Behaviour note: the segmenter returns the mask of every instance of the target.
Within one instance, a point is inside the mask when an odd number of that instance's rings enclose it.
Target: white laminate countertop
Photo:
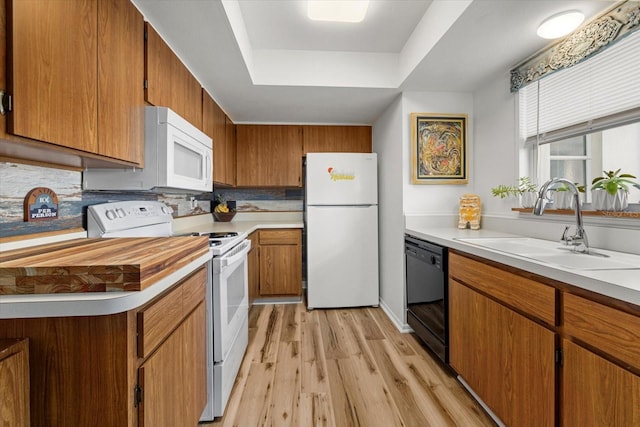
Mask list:
[[[181,229],[180,228],[180,233],[203,232],[245,232],[249,234],[259,229],[293,228],[291,229],[303,228],[303,224],[302,221],[297,222],[297,221],[284,220],[282,221],[254,221],[220,222],[216,222],[204,225],[195,225]]]
[[[304,228],[304,224],[301,212],[287,212],[285,213],[274,212],[270,213],[238,213],[231,222],[214,222],[211,214],[180,218],[174,219],[172,226],[174,234],[182,234],[196,232],[245,232],[249,234],[259,229],[276,228]]]
[[[458,240],[462,238],[513,237],[528,237],[483,229],[479,230],[459,229],[453,227],[435,228],[413,226],[405,228],[406,234],[441,245],[507,265],[556,280],[584,289],[640,306],[640,256],[619,253],[628,259],[638,260],[638,269],[614,270],[578,270],[552,265],[529,258],[512,254],[475,245]],[[613,253],[610,251],[601,251],[596,248],[599,252]]]

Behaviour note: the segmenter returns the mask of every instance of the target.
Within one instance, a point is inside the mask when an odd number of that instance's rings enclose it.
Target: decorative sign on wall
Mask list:
[[[28,222],[33,221],[53,220],[58,218],[58,197],[54,191],[45,187],[38,187],[31,190],[26,196],[24,202],[24,220]]]

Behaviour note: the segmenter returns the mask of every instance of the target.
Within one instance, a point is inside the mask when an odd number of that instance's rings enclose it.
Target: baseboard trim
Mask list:
[[[379,301],[379,305],[387,316],[401,333],[410,333],[414,330],[406,323],[397,318],[393,312],[385,302],[381,298]]]

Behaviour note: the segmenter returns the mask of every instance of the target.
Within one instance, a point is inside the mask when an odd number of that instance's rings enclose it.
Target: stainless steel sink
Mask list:
[[[573,252],[569,246],[563,246],[557,242],[540,239],[524,237],[489,237],[485,238],[460,238],[454,239],[470,244],[532,259],[544,263],[570,269],[583,270],[617,270],[640,269],[640,256],[601,250],[594,250],[588,254]]]

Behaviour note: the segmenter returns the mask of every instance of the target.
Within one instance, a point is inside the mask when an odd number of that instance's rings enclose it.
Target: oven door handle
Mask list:
[[[242,243],[234,248],[228,256],[224,255],[220,260],[222,269],[226,268],[242,260],[246,256],[249,251],[251,247],[251,240],[244,240]]]

